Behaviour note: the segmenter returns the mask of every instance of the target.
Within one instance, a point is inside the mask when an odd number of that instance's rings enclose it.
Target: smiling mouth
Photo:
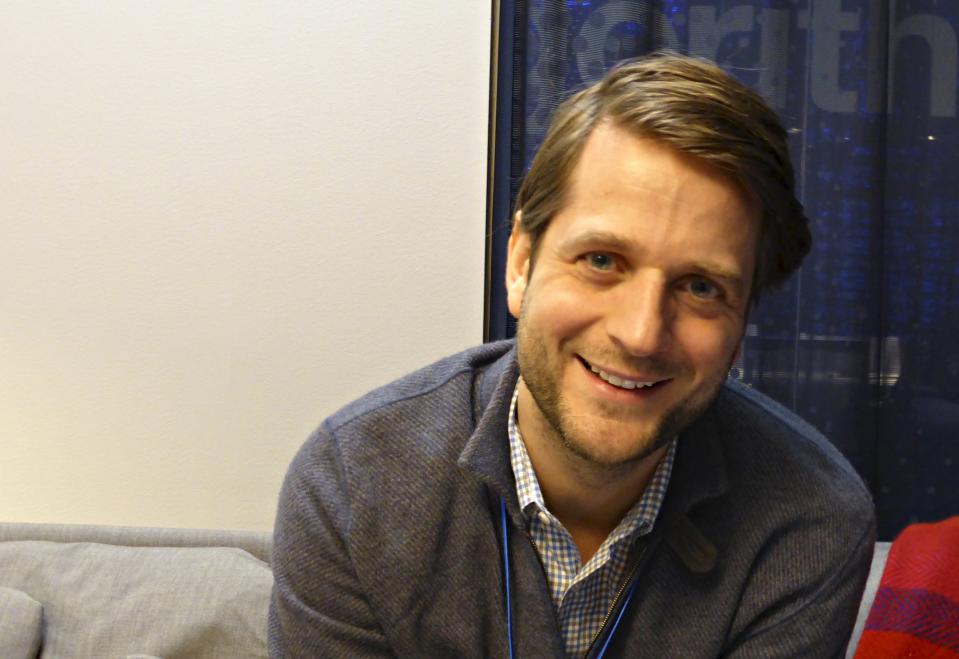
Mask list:
[[[576,356],[586,368],[605,382],[615,387],[626,390],[641,390],[650,388],[660,384],[668,380],[662,379],[643,380],[635,379],[629,379],[609,373],[590,363],[581,357]]]

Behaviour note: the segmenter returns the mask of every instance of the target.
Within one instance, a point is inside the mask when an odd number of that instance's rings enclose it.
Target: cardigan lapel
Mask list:
[[[481,372],[474,380],[473,394],[475,429],[458,457],[458,465],[484,482],[494,493],[505,500],[510,515],[519,526],[523,527],[525,523],[519,510],[514,477],[510,461],[507,425],[510,404],[519,373],[515,347],[510,341],[511,348],[495,362]]]
[[[692,521],[690,514],[695,507],[706,501],[723,495],[728,489],[728,479],[722,449],[722,434],[726,432],[721,423],[717,409],[723,397],[722,390],[707,411],[680,435],[672,473],[660,517],[661,531],[667,543],[679,557],[689,570],[699,573],[708,572],[714,567],[718,558],[718,553],[714,544]]]

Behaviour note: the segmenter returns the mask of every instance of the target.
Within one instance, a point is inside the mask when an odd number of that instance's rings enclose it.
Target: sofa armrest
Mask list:
[[[891,545],[889,542],[877,542],[875,549],[869,574],[861,602],[854,629],[847,648],[846,659],[852,659],[864,630],[868,616],[880,584],[882,575]]]

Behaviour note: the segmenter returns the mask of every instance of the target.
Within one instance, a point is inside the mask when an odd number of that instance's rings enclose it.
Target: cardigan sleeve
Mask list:
[[[722,655],[725,659],[769,659],[802,657],[830,659],[844,657],[857,614],[870,567],[876,538],[875,520],[872,516],[857,540],[851,538],[843,560],[836,560],[832,569],[817,576],[815,582],[806,584],[803,590],[808,596],[783,591],[781,601],[775,603],[749,625],[748,629],[731,641]]]
[[[322,426],[304,445],[291,464],[281,490],[275,526],[272,559],[274,584],[269,614],[268,633],[270,656],[275,659],[282,657],[380,658],[392,656],[384,634],[366,598],[364,587],[351,559],[349,547],[350,509],[348,481],[339,460],[335,438]]]

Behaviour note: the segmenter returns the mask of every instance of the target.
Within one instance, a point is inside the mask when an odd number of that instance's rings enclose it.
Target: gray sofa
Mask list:
[[[38,657],[49,658],[124,657],[217,658],[267,657],[266,622],[272,578],[269,562],[271,540],[270,533],[61,525],[0,524],[0,658]]]
[[[50,658],[222,658],[267,657],[266,622],[272,580],[270,566],[271,534],[256,532],[0,523],[0,658]],[[879,582],[889,543],[879,543],[857,624],[847,657],[851,657]]]

